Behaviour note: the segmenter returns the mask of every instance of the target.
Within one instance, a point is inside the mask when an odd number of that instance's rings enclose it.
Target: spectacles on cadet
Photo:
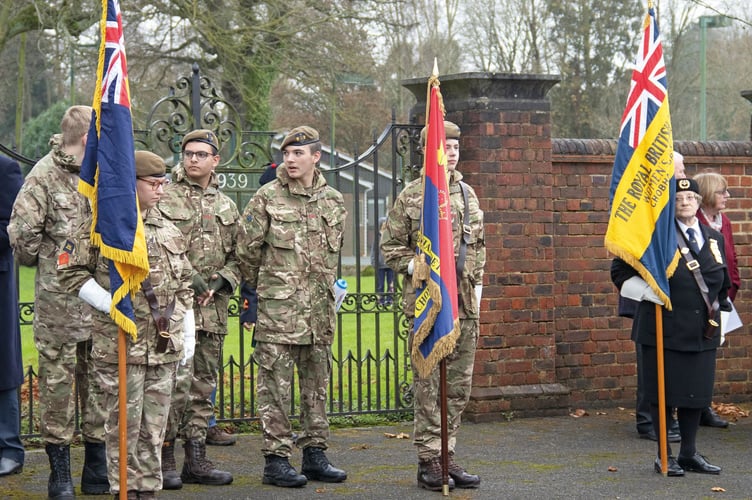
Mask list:
[[[139,177],[138,179],[150,185],[153,191],[157,191],[160,187],[164,188],[170,184],[170,180],[166,178],[161,179],[157,180],[152,180],[144,178]]]
[[[210,156],[214,156],[214,154],[208,152],[202,151],[192,151],[184,150],[183,155],[184,159],[189,160],[193,157],[197,157],[200,161],[206,160]]]

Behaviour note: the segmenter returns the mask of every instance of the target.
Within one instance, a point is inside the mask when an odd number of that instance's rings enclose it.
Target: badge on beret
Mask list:
[[[689,189],[690,185],[690,183],[688,179],[680,179],[679,182],[679,188],[683,190],[685,190]]]

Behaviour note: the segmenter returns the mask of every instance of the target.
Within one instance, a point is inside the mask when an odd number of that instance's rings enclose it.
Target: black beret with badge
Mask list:
[[[677,187],[676,192],[683,192],[690,191],[700,195],[699,185],[694,179],[684,178],[681,179],[677,179]]]

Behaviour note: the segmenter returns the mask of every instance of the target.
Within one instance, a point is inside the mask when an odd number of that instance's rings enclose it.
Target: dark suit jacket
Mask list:
[[[14,263],[7,230],[7,226],[11,215],[14,200],[23,183],[23,178],[18,163],[0,155],[0,178],[3,182],[0,186],[0,391],[8,390],[19,386],[23,381],[23,373],[18,312]]]
[[[720,329],[716,329],[715,336],[710,340],[703,338],[709,317],[706,305],[692,272],[688,269],[686,260],[682,256],[673,275],[669,280],[670,294],[673,310],[669,311],[663,308],[663,336],[665,349],[694,352],[716,349],[720,342]],[[722,310],[730,310],[727,298],[730,281],[726,266],[723,235],[707,226],[700,225],[706,242],[697,257],[705,281],[708,287],[710,301],[718,299]],[[632,336],[640,344],[656,346],[655,304],[644,300],[640,304],[634,319]],[[633,268],[619,259],[615,259],[612,268],[612,278],[619,289],[625,280],[638,274]],[[720,264],[711,250],[711,240],[715,240],[722,261]],[[720,322],[720,312],[715,319]]]

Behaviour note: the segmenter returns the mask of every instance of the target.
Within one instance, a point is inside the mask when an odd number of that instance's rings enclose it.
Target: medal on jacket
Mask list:
[[[723,259],[719,249],[718,242],[717,240],[711,238],[709,241],[710,245],[710,248],[711,252],[715,259],[718,264],[723,264]]]

